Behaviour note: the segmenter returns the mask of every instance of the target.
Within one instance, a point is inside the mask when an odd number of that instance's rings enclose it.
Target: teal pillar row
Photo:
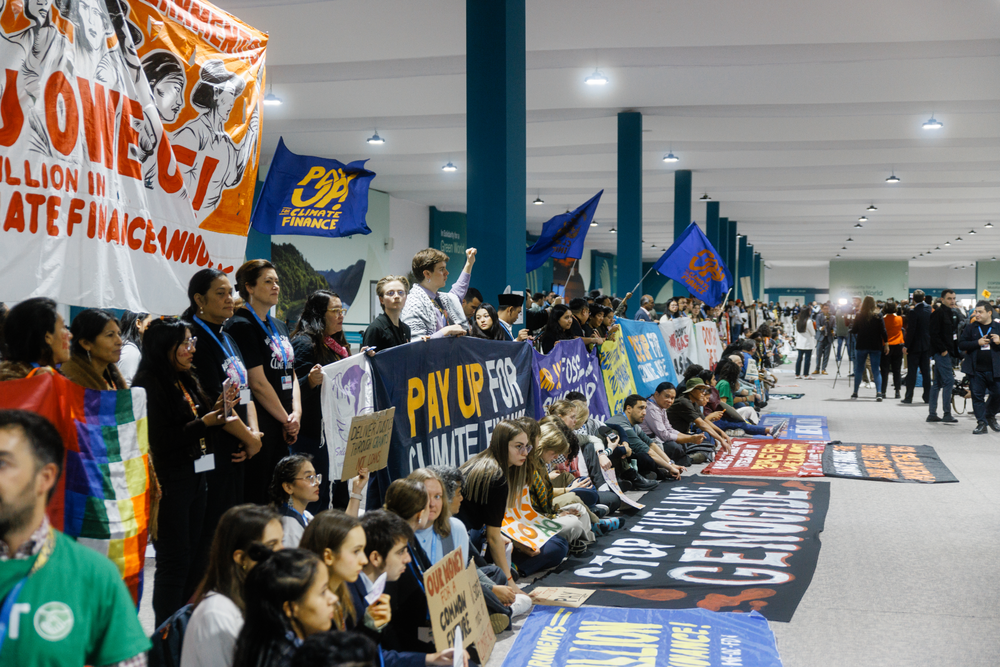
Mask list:
[[[679,170],[674,173],[675,178],[674,189],[674,240],[678,239],[692,221],[691,216],[692,172],[688,170]],[[683,284],[673,281],[673,297],[690,296],[689,292]]]
[[[763,290],[763,285],[761,281],[761,268],[762,260],[759,252],[754,252],[753,290],[755,299],[761,299],[761,295]]]
[[[721,221],[719,216],[720,208],[720,203],[716,201],[709,201],[706,207],[706,235],[712,245],[720,254],[720,258],[724,263],[724,258],[721,253],[721,246],[720,242],[721,236]]]
[[[726,266],[732,273],[732,263],[729,254],[729,234],[730,222],[727,217],[719,217],[719,244],[718,248],[721,257]]]
[[[618,113],[618,183],[617,236],[618,296],[622,297],[638,283],[642,277],[642,113],[629,111]],[[633,317],[639,306],[642,289],[640,285],[627,306],[626,317]]]
[[[739,270],[739,244],[738,223],[734,220],[729,220],[729,251],[730,263],[729,267],[734,279],[738,284]],[[738,288],[734,288],[734,295],[736,295]]]
[[[509,284],[513,290],[524,290],[526,282],[526,257],[525,253],[526,211],[525,0],[466,0],[466,23],[467,183],[468,245],[479,250],[477,265],[472,276],[472,285],[481,291],[485,300],[495,302],[496,296]]]
[[[738,276],[737,285],[735,286],[734,293],[738,294],[738,298],[743,299],[744,297],[741,284],[741,279],[749,274],[748,269],[750,262],[751,255],[749,251],[750,246],[746,235],[741,235],[738,240]]]

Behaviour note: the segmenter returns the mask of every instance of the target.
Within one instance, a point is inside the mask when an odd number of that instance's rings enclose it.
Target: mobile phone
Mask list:
[[[228,419],[233,416],[234,402],[232,397],[234,384],[233,380],[230,378],[224,381],[222,387],[223,397],[224,415],[226,419]]]

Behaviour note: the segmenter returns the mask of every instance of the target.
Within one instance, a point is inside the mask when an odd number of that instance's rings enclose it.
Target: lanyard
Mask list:
[[[286,505],[287,509],[291,511],[300,521],[303,527],[307,527],[309,522],[306,519],[303,513],[298,512],[294,507],[291,502],[287,502]]]
[[[267,326],[263,323],[251,306],[246,308],[252,315],[255,320],[261,327],[268,336],[276,345],[281,354],[285,369],[289,369],[289,363],[288,356],[280,337],[277,332],[277,327],[269,313],[267,316]]]
[[[413,552],[411,547],[407,546],[408,549],[411,555],[411,561],[407,565],[416,579],[419,585],[426,598],[426,590],[422,579],[423,575],[423,571],[422,570],[417,562],[416,556]],[[427,618],[429,621],[429,609],[428,607]]]
[[[245,367],[235,350],[229,342],[227,337],[223,334],[221,339],[215,335],[214,331],[196,315],[192,317],[196,323],[200,325],[223,351],[231,361],[236,370],[239,377],[241,387],[247,386],[247,375]]]
[[[992,330],[992,321],[991,323],[987,329],[987,334],[983,334],[982,329],[980,325],[977,325],[980,335],[981,339],[991,334]]]
[[[48,534],[42,548],[27,575],[18,582],[4,600],[0,614],[0,653],[8,633],[9,622],[12,610],[20,593],[30,576],[40,570],[46,564],[54,549],[55,543],[55,530],[50,526]]]

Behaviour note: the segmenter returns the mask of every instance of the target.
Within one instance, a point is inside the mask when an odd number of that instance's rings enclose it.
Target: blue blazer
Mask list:
[[[360,577],[355,582],[347,584],[359,622],[355,627],[347,629],[367,636],[377,644],[380,644],[381,637],[379,633],[369,628],[359,619],[363,619],[367,604],[364,598],[366,591],[364,584]],[[380,654],[382,667],[423,667],[426,661],[424,653],[408,652],[400,652],[384,649],[379,645]],[[384,633],[393,631],[391,622],[381,631]],[[345,622],[350,623],[350,617]]]

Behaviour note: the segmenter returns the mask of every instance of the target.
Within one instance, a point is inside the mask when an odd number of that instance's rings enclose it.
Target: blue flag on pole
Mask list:
[[[364,167],[366,159],[345,164],[333,159],[296,155],[285,147],[282,138],[279,143],[251,220],[253,229],[263,234],[280,235],[307,235],[338,237],[371,233],[366,221],[369,184],[376,174]]]
[[[555,216],[544,224],[540,238],[527,250],[526,263],[526,271],[530,273],[539,267],[549,258],[563,259],[568,257],[578,259],[582,257],[585,238],[604,190],[600,190],[595,196],[573,211]]]
[[[697,297],[710,307],[715,307],[724,299],[733,283],[732,275],[720,258],[718,253],[698,226],[692,222],[689,226],[652,267],[663,275],[682,283]]]

